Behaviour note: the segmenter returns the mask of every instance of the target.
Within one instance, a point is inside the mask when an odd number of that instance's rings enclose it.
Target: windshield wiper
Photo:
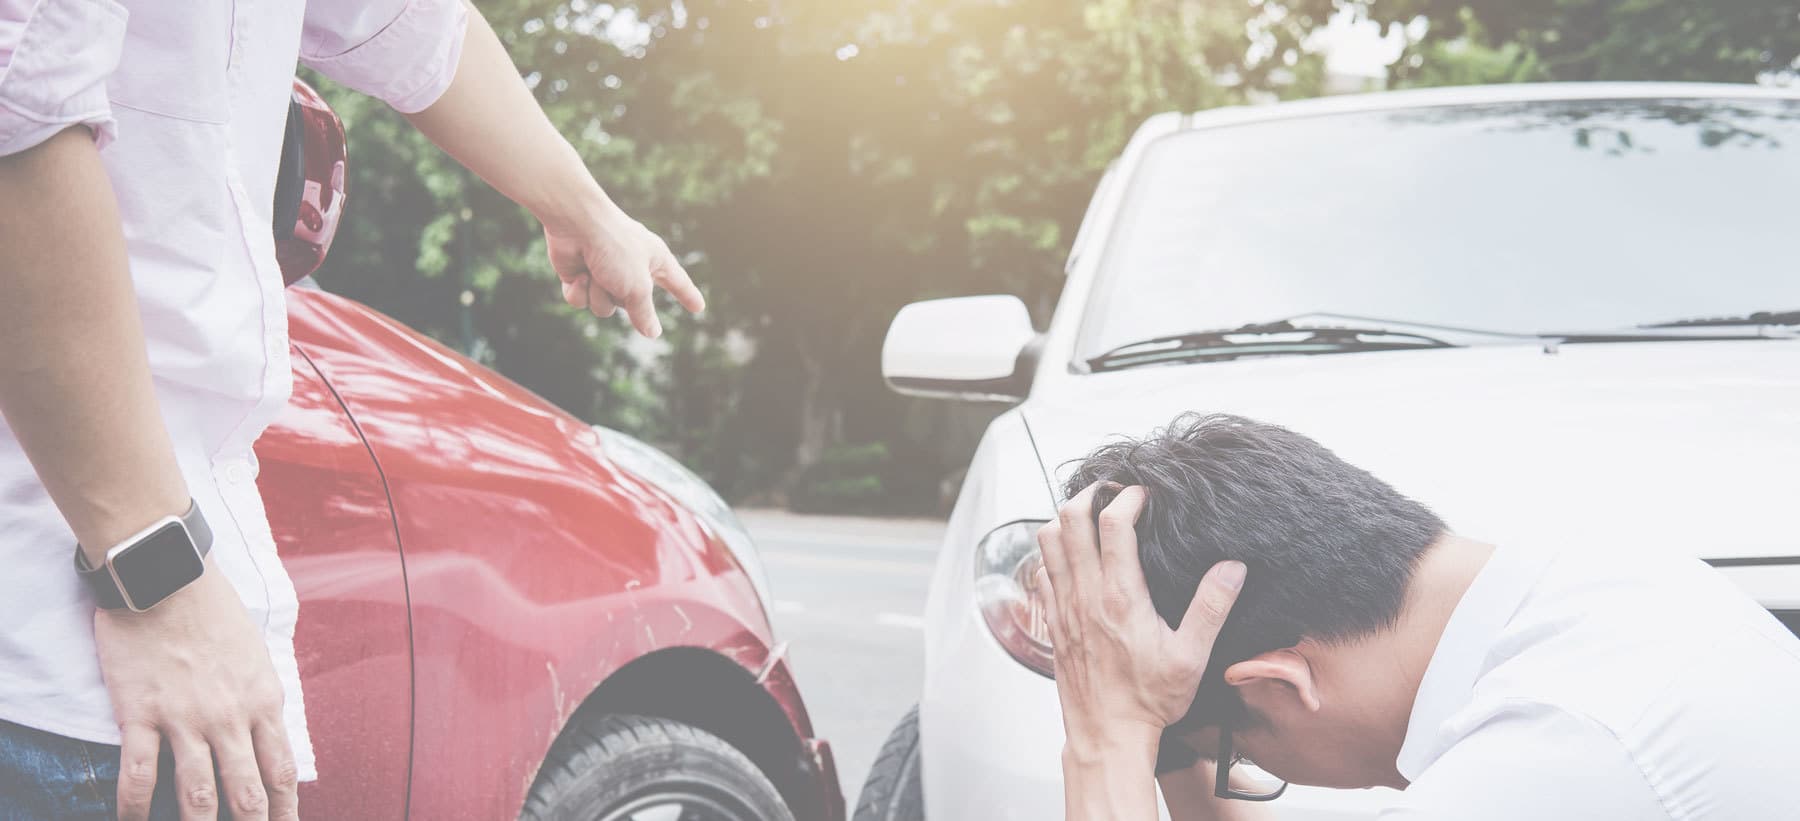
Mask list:
[[[1800,325],[1800,310],[1788,310],[1786,311],[1760,311],[1737,317],[1708,317],[1690,318],[1638,326],[1644,328],[1711,327],[1773,325],[1789,326]]]
[[[1286,319],[1248,324],[1237,328],[1201,331],[1159,337],[1126,344],[1086,360],[1092,372],[1174,361],[1219,361],[1251,356],[1306,355],[1458,347],[1455,343],[1422,334],[1379,327],[1318,327],[1296,324]]]

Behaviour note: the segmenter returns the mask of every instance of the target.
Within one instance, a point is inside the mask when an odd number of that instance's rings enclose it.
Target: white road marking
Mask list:
[[[929,576],[933,571],[932,565],[925,561],[901,561],[897,560],[768,551],[761,551],[761,559],[770,564],[807,565],[815,567],[867,571],[886,571]]]
[[[884,626],[897,627],[923,631],[925,624],[924,618],[916,615],[888,612],[882,612],[876,618],[877,623]]]
[[[765,531],[751,534],[758,547],[775,546],[785,544],[804,547],[820,547],[853,551],[906,551],[926,553],[936,553],[942,543],[936,540],[902,539],[871,537],[844,537],[809,533]]]

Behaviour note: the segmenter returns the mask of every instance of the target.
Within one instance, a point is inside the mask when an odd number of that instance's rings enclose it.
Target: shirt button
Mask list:
[[[233,484],[241,484],[248,478],[248,468],[244,465],[240,463],[233,463],[226,469],[226,477],[228,481]]]

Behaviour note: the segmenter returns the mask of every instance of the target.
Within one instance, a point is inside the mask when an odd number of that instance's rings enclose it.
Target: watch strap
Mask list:
[[[94,596],[96,606],[102,609],[121,610],[130,608],[125,596],[113,576],[104,564],[97,567],[90,567],[78,543],[74,559],[77,573],[88,585]],[[190,505],[186,512],[179,516],[199,556],[204,559],[212,548],[213,534],[205,518],[200,512],[197,504],[190,499]]]

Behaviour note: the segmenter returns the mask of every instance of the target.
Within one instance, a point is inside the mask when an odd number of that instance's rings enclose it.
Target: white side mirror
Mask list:
[[[892,389],[909,395],[1012,402],[1023,398],[1029,390],[1031,363],[1022,355],[1036,338],[1025,304],[1010,294],[932,300],[908,304],[896,315],[888,330],[882,353],[883,376]]]

